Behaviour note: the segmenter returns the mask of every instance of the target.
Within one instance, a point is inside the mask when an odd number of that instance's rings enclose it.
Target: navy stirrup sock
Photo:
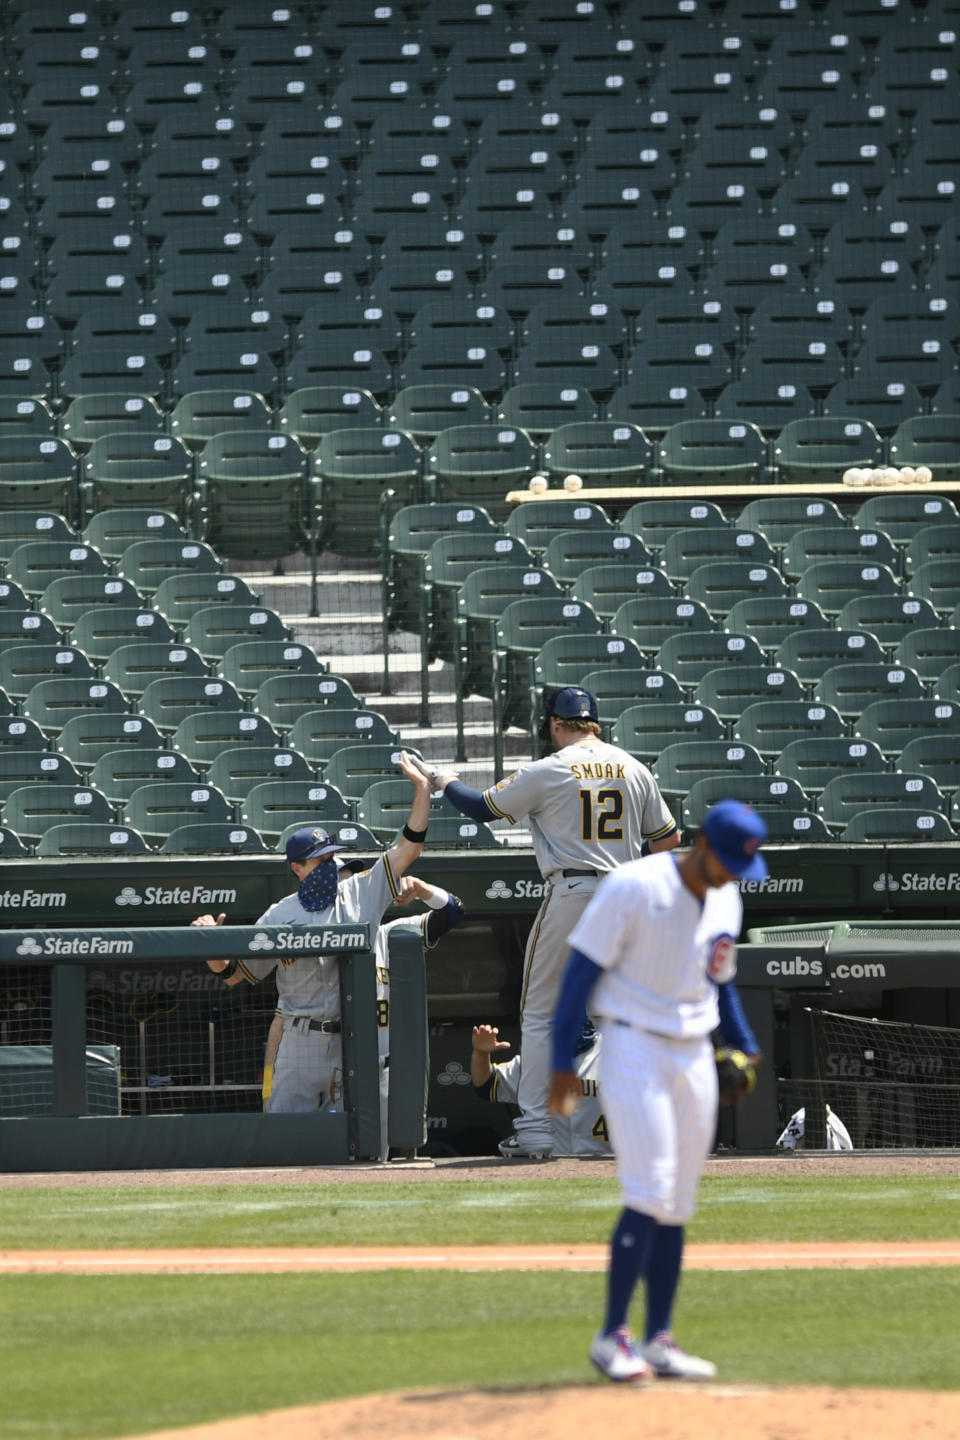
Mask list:
[[[657,1224],[649,1250],[649,1258],[646,1270],[647,1312],[645,1340],[649,1341],[656,1335],[670,1330],[673,1305],[679,1283],[684,1243],[684,1226]]]
[[[631,1299],[638,1282],[646,1273],[652,1240],[656,1227],[653,1217],[630,1209],[624,1209],[611,1240],[611,1252],[608,1279],[608,1290],[605,1334],[625,1324]]]

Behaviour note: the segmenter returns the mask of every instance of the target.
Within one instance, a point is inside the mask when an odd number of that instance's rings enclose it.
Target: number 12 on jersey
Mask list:
[[[622,819],[624,806],[623,793],[618,789],[602,789],[595,793],[588,789],[580,789],[579,793],[581,810],[581,837],[584,842],[624,840],[623,826],[619,823]]]

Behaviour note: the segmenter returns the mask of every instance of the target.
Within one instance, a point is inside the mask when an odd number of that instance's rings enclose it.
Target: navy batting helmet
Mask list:
[[[555,716],[561,720],[585,719],[599,723],[597,705],[593,696],[582,687],[569,686],[547,693],[545,697],[543,722],[540,728],[541,739],[549,740],[549,718]]]

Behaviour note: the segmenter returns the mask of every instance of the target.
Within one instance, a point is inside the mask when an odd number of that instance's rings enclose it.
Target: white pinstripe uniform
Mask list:
[[[525,1143],[551,1145],[553,1129],[547,1105],[552,1070],[551,1045],[552,1018],[568,953],[568,936],[592,897],[599,876],[640,855],[643,841],[656,839],[674,830],[674,821],[649,770],[623,750],[591,735],[515,772],[483,795],[494,814],[515,823],[526,816],[538,865],[548,885],[526,947],[521,1005],[521,1052],[523,1064],[518,1100],[522,1112],[514,1127]],[[569,875],[563,871],[593,872]]]
[[[271,1092],[265,1107],[268,1112],[302,1112],[343,1108],[342,1085],[342,1048],[340,1035],[309,1028],[311,1023],[340,1019],[340,974],[338,957],[310,954],[280,959],[266,951],[263,957],[248,955],[237,962],[246,979],[256,984],[277,968],[278,1012],[284,1016],[283,1032],[275,1062]],[[369,923],[373,935],[383,913],[400,892],[386,851],[370,869],[340,882],[334,904],[321,912],[306,910],[296,892],[285,897],[265,911],[256,923],[288,926]]]
[[[733,979],[736,969],[736,944],[742,921],[742,903],[736,882],[707,890],[703,903],[683,884],[673,855],[661,853],[624,866],[604,879],[570,937],[570,944],[603,969],[590,999],[602,1028],[600,1082],[625,1205],[672,1226],[682,1224],[693,1215],[697,1184],[714,1138],[717,1104],[716,1068],[710,1035],[719,1024],[717,984]]]

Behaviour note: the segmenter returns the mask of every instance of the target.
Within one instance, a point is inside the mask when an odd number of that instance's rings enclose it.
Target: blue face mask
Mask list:
[[[338,883],[338,868],[332,856],[321,861],[299,884],[298,895],[300,902],[305,909],[312,912],[322,911],[332,906],[336,898]]]

